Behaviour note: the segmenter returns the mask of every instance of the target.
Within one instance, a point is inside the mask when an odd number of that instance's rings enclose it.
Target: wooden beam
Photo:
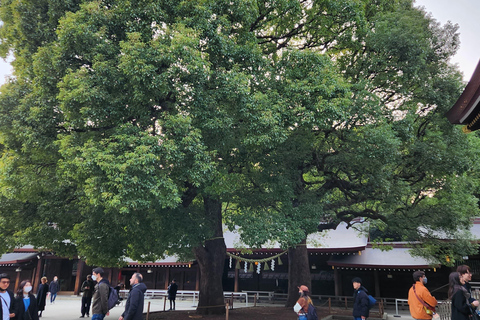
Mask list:
[[[42,258],[41,255],[37,262],[37,265],[35,269],[34,279],[32,280],[33,282],[32,284],[33,288],[33,292],[35,292],[36,293],[40,284],[41,280],[42,270]]]
[[[83,271],[85,264],[85,262],[84,261],[80,259],[77,263],[77,269],[75,283],[74,291],[74,295],[79,295],[80,293],[80,288],[82,281]]]

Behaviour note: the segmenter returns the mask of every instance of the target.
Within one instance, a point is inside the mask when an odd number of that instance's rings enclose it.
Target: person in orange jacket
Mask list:
[[[431,295],[429,291],[425,286],[427,282],[427,278],[424,271],[415,271],[413,274],[413,278],[415,282],[410,289],[408,295],[408,302],[411,315],[414,319],[421,320],[431,320],[434,314],[434,310],[437,305],[437,300]],[[425,308],[425,303],[429,307]]]

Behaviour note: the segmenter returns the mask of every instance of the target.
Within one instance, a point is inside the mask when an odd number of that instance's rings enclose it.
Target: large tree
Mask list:
[[[328,99],[345,99],[345,90],[327,59],[320,54],[282,54],[280,58],[269,51],[268,41],[262,46],[262,14],[303,10],[302,4],[292,0],[278,3],[272,12],[272,3],[240,1],[225,3],[214,1],[197,2],[143,1],[80,1],[71,3],[8,1],[1,4],[1,17],[4,22],[1,32],[3,54],[14,51],[14,78],[2,88],[0,130],[2,137],[2,191],[1,198],[2,236],[13,240],[8,245],[31,244],[50,248],[60,254],[78,254],[92,264],[115,265],[127,257],[145,261],[175,253],[185,256],[193,252],[201,270],[199,313],[224,312],[221,277],[225,255],[222,226],[223,218],[222,203],[233,200],[245,175],[286,137],[282,119],[286,106],[271,87],[283,70],[274,66],[278,59],[313,63],[319,75],[317,81],[332,82],[322,90],[327,98],[319,106],[329,106]]]
[[[315,38],[316,26],[304,24],[301,31],[283,33],[281,47],[285,41],[302,50],[307,47],[315,52],[321,51],[331,56],[350,85],[351,102],[334,115],[318,107],[318,103],[325,95],[315,81],[315,72],[309,64],[288,63],[284,65],[284,77],[273,85],[275,90],[281,91],[292,111],[285,121],[288,138],[257,166],[256,175],[265,175],[263,181],[271,183],[258,184],[256,178],[245,182],[244,193],[237,202],[242,205],[231,225],[241,225],[244,242],[256,247],[274,238],[289,248],[289,297],[286,305],[293,305],[297,298],[297,285],[311,284],[305,240],[308,234],[336,227],[341,221],[367,232],[369,227],[376,230],[374,240],[383,241],[392,236],[399,240],[411,242],[415,253],[429,258],[433,263],[450,264],[477,250],[469,235],[472,217],[478,216],[477,182],[478,136],[467,137],[447,123],[443,115],[457,99],[463,86],[460,73],[448,63],[458,45],[457,27],[450,24],[442,26],[409,1],[387,2],[365,1],[363,10],[357,10],[357,19],[343,24],[342,32]],[[257,202],[241,201],[250,197],[257,194]],[[300,81],[307,81],[311,86],[297,86]],[[310,21],[306,10],[304,21]],[[291,80],[301,74],[297,82]],[[338,35],[349,34],[343,39]]]
[[[438,58],[448,46],[438,46],[446,32],[438,29],[436,40],[427,19],[407,1],[326,0],[322,1],[152,1],[9,1],[1,2],[1,54],[14,53],[14,78],[2,88],[0,100],[1,167],[0,234],[10,240],[3,246],[26,243],[50,248],[61,254],[78,254],[92,264],[116,265],[126,257],[146,261],[174,253],[185,256],[193,253],[201,268],[199,313],[224,313],[221,277],[225,255],[222,222],[232,222],[244,227],[246,237],[259,246],[267,239],[279,238],[299,259],[290,259],[291,268],[309,282],[308,269],[305,246],[296,246],[321,225],[333,226],[341,220],[352,223],[355,216],[381,219],[383,228],[396,213],[413,215],[406,230],[418,230],[420,215],[457,210],[449,225],[452,230],[467,220],[467,209],[473,208],[466,172],[473,164],[474,148],[466,148],[468,141],[441,121],[441,112],[460,90],[458,76],[445,64],[449,55]],[[416,42],[420,40],[417,55],[406,55]],[[405,16],[406,20],[395,29],[387,26]],[[421,33],[411,42],[400,35]],[[225,203],[235,203],[236,211],[224,210]],[[291,288],[301,279],[290,273]],[[427,25],[409,24],[419,19]],[[398,51],[396,40],[406,47]],[[454,152],[446,149],[457,142]],[[452,198],[454,185],[459,192]],[[248,229],[261,223],[263,228]]]

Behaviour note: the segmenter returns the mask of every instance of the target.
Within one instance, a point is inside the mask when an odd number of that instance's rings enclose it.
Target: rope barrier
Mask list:
[[[259,262],[257,263],[262,263],[270,261],[288,252],[288,250],[286,250],[274,256],[272,256],[268,258],[260,259],[250,259],[235,255],[228,252],[226,253],[227,255],[228,256],[241,261],[243,262],[244,261],[250,263]]]

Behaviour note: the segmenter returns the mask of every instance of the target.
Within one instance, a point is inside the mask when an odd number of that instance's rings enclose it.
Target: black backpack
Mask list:
[[[314,304],[309,303],[308,307],[307,316],[307,320],[318,320],[318,318],[317,314],[316,309],[313,305]]]
[[[119,304],[120,304],[118,293],[116,289],[110,286],[109,287],[108,306],[108,310],[112,309],[114,307]]]

